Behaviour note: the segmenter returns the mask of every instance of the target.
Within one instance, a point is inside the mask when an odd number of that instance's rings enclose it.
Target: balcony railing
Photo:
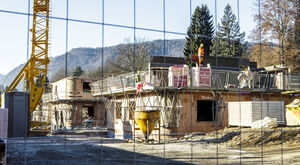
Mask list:
[[[95,95],[107,94],[121,92],[132,90],[136,90],[139,86],[138,84],[142,83],[145,89],[153,89],[157,87],[164,87],[185,88],[189,87],[196,88],[211,88],[221,88],[225,89],[236,88],[259,89],[266,90],[271,90],[275,89],[284,90],[299,90],[300,75],[282,74],[266,74],[255,72],[247,76],[242,79],[243,73],[238,71],[214,70],[194,70],[182,70],[178,71],[160,70],[154,70],[142,72],[134,75],[133,73],[110,77],[91,83],[92,90],[92,94]]]
[[[44,102],[52,102],[66,100],[84,99],[87,100],[87,99],[90,100],[95,98],[91,95],[90,90],[86,90],[86,91],[79,92],[79,91],[72,92],[60,91],[56,91],[58,92],[53,91],[49,93],[44,93],[42,96],[43,103]]]

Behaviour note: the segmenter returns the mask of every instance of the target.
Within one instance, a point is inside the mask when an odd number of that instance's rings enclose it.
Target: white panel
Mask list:
[[[242,102],[229,102],[228,105],[228,117],[229,125],[234,126],[251,126],[252,122],[263,119],[266,117],[275,118],[277,119],[278,124],[283,124],[285,123],[284,114],[284,105],[283,101],[246,101]]]
[[[252,114],[251,112],[252,106],[250,102],[230,102],[228,103],[228,107],[229,113],[228,111],[229,117],[228,116],[229,125],[236,126],[250,126],[252,122],[251,118]]]

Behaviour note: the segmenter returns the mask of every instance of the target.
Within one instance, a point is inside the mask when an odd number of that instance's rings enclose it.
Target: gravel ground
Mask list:
[[[198,136],[191,138],[187,138],[163,144],[156,144],[128,143],[124,140],[120,140],[96,136],[73,136],[70,135],[66,136],[32,137],[27,138],[25,142],[23,139],[8,139],[7,150],[8,148],[7,163],[11,164],[42,164],[92,164],[178,164],[261,164],[263,160],[263,164],[300,164],[300,144],[285,144],[275,147],[266,147],[262,146],[246,148],[240,148],[227,146],[222,143],[214,143],[207,140],[213,140],[206,136]]]

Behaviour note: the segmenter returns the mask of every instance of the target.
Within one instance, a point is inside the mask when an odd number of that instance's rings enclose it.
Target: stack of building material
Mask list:
[[[228,105],[228,121],[230,126],[246,126],[251,127],[252,123],[256,121],[264,119],[265,117],[276,118],[278,124],[285,124],[284,109],[284,102],[282,101],[244,101],[242,102],[229,102]]]
[[[6,108],[0,108],[0,138],[7,138],[8,126],[8,109]]]
[[[8,109],[6,108],[0,108],[0,165],[2,162],[2,164],[6,164],[6,156],[5,156],[6,151],[5,147],[6,148],[5,142],[4,138],[5,139],[7,138],[8,128]],[[1,140],[2,138],[4,141]]]
[[[211,87],[211,68],[205,67],[193,67],[192,70],[192,86],[197,87]]]
[[[189,70],[188,66],[184,65],[176,65],[169,67],[168,78],[168,85],[170,86],[179,87],[183,87],[188,85],[188,80]]]

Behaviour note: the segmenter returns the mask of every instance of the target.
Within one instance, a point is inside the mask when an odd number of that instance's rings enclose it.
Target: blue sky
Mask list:
[[[5,74],[20,64],[26,62],[27,42],[27,16],[0,12],[0,19],[1,23],[0,30],[0,53],[1,57],[0,70],[0,74]],[[69,21],[69,26],[68,50],[78,47],[102,47],[102,26],[98,24],[89,24]],[[136,0],[136,27],[159,30],[163,30],[163,0]],[[185,33],[190,23],[190,0],[165,0],[165,19],[166,31]],[[104,11],[105,23],[129,26],[133,27],[134,23],[134,0],[105,0]],[[97,22],[102,22],[102,0],[69,0],[69,18]],[[51,19],[50,42],[50,52],[49,56],[52,57],[63,54],[66,50],[66,21],[63,20]],[[246,32],[246,35],[249,36],[250,32],[254,27],[253,16],[256,12],[254,4],[256,0],[240,0],[240,22],[241,30]],[[104,46],[112,46],[124,42],[125,38],[133,39],[133,29],[105,26],[104,31]],[[28,0],[0,0],[0,10],[14,11],[27,13],[28,7]],[[66,18],[66,0],[52,0],[52,16]],[[217,0],[217,17],[219,23],[223,13],[224,7],[229,3],[232,7],[233,11],[237,16],[237,0]],[[136,30],[136,36],[148,40],[163,39],[163,33],[159,32],[146,31],[142,30]],[[207,4],[212,15],[215,16],[215,5],[214,0],[192,0],[192,11],[197,6],[203,4]],[[166,34],[166,39],[171,39],[184,38],[184,35],[174,34]],[[29,3],[32,7],[32,0]],[[30,27],[32,22],[30,19]]]

